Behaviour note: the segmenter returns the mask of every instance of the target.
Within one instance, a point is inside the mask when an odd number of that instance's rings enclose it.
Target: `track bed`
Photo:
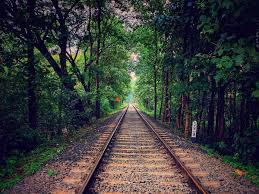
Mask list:
[[[122,124],[112,141],[98,169],[93,178],[93,180],[89,188],[88,192],[97,193],[109,193],[118,192],[131,193],[135,192],[140,193],[197,193],[193,187],[189,183],[188,179],[177,166],[172,158],[159,140],[152,131],[148,128],[132,106],[130,106]]]

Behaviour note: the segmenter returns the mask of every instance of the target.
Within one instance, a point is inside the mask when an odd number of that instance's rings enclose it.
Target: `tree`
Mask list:
[[[163,84],[158,85],[159,96],[161,105],[160,111],[162,115],[162,122],[169,123],[174,128],[181,131],[184,134],[185,138],[189,138],[190,124],[194,119],[198,121],[199,140],[210,144],[219,151],[225,153],[239,153],[240,158],[254,158],[258,150],[254,145],[248,152],[244,151],[249,139],[245,134],[253,134],[258,129],[256,111],[252,108],[251,103],[257,104],[258,100],[258,79],[256,77],[258,62],[256,62],[256,51],[253,43],[255,32],[253,26],[255,26],[255,18],[257,18],[255,9],[258,8],[258,3],[250,1],[245,1],[241,0],[236,2],[228,1],[186,1],[182,1],[160,2],[162,6],[157,6],[156,15],[151,15],[149,9],[154,2],[159,4],[159,1],[150,1],[143,5],[133,2],[133,5],[142,12],[142,17],[155,22],[162,46],[161,55],[163,58],[159,72]],[[149,102],[145,108],[153,111],[152,106],[156,107],[156,102],[147,97],[150,90],[146,90],[152,80],[156,80],[153,67],[151,71],[147,60],[144,64],[142,62],[137,68],[141,66],[145,66],[146,69],[139,76],[136,86],[141,84],[145,87],[137,87],[137,95],[139,103],[145,104],[148,98]],[[144,44],[142,50],[150,48],[150,44]],[[241,145],[239,141],[244,141],[246,145]],[[243,15],[249,12],[248,16]],[[154,118],[157,115],[154,111]],[[163,8],[161,12],[159,7]],[[244,134],[246,138],[241,137]],[[142,23],[146,26],[146,22]]]

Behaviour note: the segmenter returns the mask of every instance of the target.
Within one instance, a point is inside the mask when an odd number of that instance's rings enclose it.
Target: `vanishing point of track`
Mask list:
[[[177,157],[164,140],[162,134],[157,132],[134,106],[130,105],[122,114],[116,126],[105,144],[90,173],[87,177],[79,193],[208,193],[201,184]]]

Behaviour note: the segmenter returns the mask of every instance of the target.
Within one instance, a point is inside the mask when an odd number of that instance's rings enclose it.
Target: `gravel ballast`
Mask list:
[[[189,157],[193,158],[194,161],[200,165],[200,169],[208,173],[207,179],[210,180],[216,181],[220,183],[220,187],[210,192],[215,193],[226,193],[241,194],[245,193],[254,194],[259,194],[259,188],[244,177],[238,176],[233,176],[236,169],[232,168],[229,164],[224,163],[223,160],[214,156],[209,156],[203,148],[199,145],[188,141],[174,133],[173,129],[170,129],[164,126],[157,122],[152,118],[146,115],[145,114],[145,118],[150,122],[153,127],[162,129],[169,136],[170,136],[175,145],[176,145],[187,153]]]
[[[115,113],[110,117],[96,124],[91,125],[85,128],[86,132],[80,139],[77,139],[69,145],[67,149],[50,161],[37,172],[31,176],[25,177],[24,179],[8,190],[4,191],[4,193],[13,194],[28,194],[49,193],[56,188],[69,173],[70,171],[75,165],[78,162],[84,157],[98,139],[101,134],[105,132],[110,124],[118,119],[120,113]],[[50,169],[55,172],[53,176],[48,176],[48,172]]]

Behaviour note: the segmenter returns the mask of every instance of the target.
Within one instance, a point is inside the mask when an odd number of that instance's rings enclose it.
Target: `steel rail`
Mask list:
[[[82,187],[80,189],[77,193],[82,194],[88,193],[87,192],[89,188],[95,173],[99,166],[104,156],[104,155],[108,148],[114,135],[118,130],[127,112],[129,105],[127,107],[122,114],[113,131],[110,135],[103,148],[97,159],[95,161],[94,165],[89,174],[85,180]]]
[[[149,129],[151,129],[162,143],[165,148],[168,152],[174,159],[178,165],[182,170],[182,171],[186,173],[191,181],[194,185],[196,189],[200,192],[204,194],[208,194],[209,193],[200,182],[186,167],[183,162],[180,161],[180,160],[172,150],[170,147],[164,140],[156,131],[152,126],[144,117],[142,113],[133,105],[132,105],[135,109],[138,114],[144,122]]]

